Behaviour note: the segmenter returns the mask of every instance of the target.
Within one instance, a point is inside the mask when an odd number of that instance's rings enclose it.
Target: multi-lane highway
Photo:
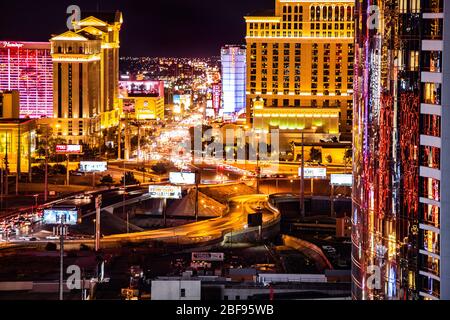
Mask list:
[[[201,242],[223,238],[224,234],[243,231],[248,227],[248,214],[253,213],[260,207],[263,211],[263,222],[268,223],[276,220],[279,216],[278,212],[268,204],[268,197],[263,195],[247,195],[233,198],[229,202],[229,209],[224,213],[222,217],[205,221],[190,224],[178,227],[130,234],[115,235],[106,237],[102,240],[104,243],[122,241],[131,241],[135,242],[153,240],[180,241],[190,243]]]
[[[264,195],[246,195],[230,199],[228,205],[228,209],[223,213],[222,217],[171,228],[135,233],[108,236],[102,239],[102,243],[107,246],[112,245],[119,245],[123,243],[133,242],[137,243],[151,241],[160,241],[170,243],[176,242],[186,244],[193,244],[223,239],[225,234],[241,232],[246,230],[248,226],[248,214],[253,213],[260,208],[263,210],[263,220],[264,224],[270,223],[276,221],[279,217],[279,212],[268,203],[268,197]],[[59,241],[56,239],[36,239],[32,242],[28,239],[15,237],[13,241],[9,243],[3,243],[3,246],[16,244],[25,245],[33,245]],[[67,244],[77,245],[82,243],[88,245],[93,243],[93,239],[76,239],[72,240],[68,240]],[[77,201],[76,199],[66,200],[67,201]],[[90,206],[88,203],[84,205]]]

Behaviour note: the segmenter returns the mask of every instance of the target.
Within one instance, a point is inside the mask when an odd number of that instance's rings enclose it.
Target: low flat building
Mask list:
[[[151,293],[152,300],[159,301],[179,301],[183,300],[190,301],[201,301],[202,282],[199,280],[153,280],[152,283],[152,295]]]
[[[0,119],[18,119],[20,115],[20,96],[19,91],[15,90],[10,91],[0,91]]]
[[[6,170],[10,173],[28,173],[31,165],[31,155],[35,152],[36,146],[36,120],[24,119],[0,119],[0,161],[2,169]]]

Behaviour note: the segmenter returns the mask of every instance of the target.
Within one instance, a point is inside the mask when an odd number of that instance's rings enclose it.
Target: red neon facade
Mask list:
[[[16,42],[0,41],[0,90],[18,90],[20,93],[20,118],[40,118],[53,117],[53,68],[50,50],[50,43],[26,42]]]

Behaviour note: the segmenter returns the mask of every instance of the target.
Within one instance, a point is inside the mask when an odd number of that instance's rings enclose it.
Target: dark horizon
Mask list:
[[[13,41],[48,41],[52,34],[57,34],[66,31],[66,21],[69,15],[65,13],[68,6],[75,4],[85,11],[122,11],[124,16],[124,23],[121,33],[121,56],[144,57],[208,57],[220,55],[220,47],[227,44],[245,44],[245,25],[243,17],[249,13],[263,9],[269,9],[274,7],[275,0],[218,0],[214,1],[202,0],[162,0],[148,1],[136,0],[132,1],[116,0],[90,1],[86,0],[72,1],[39,1],[23,0],[19,2],[0,2],[0,11],[2,15],[0,22],[0,40]]]

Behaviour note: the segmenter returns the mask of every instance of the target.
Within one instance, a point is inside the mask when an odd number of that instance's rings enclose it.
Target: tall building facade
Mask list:
[[[354,135],[354,168],[352,256],[353,299],[450,299],[450,160],[446,155],[450,154],[450,91],[442,89],[450,85],[450,4],[443,0],[407,0],[393,1],[385,0],[373,1],[356,1],[356,39]]]
[[[20,117],[25,118],[45,118],[53,116],[53,66],[50,51],[50,43],[30,42],[22,42],[0,41],[0,91],[5,91],[18,90],[20,94]]]
[[[277,127],[282,130],[296,132],[303,130],[308,133],[330,135],[346,134],[349,140],[351,136],[353,109],[353,97],[354,25],[353,18],[354,1],[346,0],[337,1],[275,0],[275,11],[262,12],[245,17],[247,28],[247,122],[258,129],[266,130],[271,127]],[[264,100],[263,108],[254,102]]]
[[[85,13],[80,22],[74,22],[74,31],[68,31],[51,39],[53,65],[54,89],[53,111],[58,135],[64,137],[71,143],[93,143],[94,133],[112,124],[117,125],[120,119],[119,100],[119,65],[120,31],[123,20],[120,12],[114,13]],[[108,124],[102,123],[102,119],[108,119]]]
[[[245,110],[246,102],[246,74],[247,70],[246,59],[246,50],[245,46],[230,46],[222,47],[221,54],[222,76],[222,108],[224,116],[227,117],[238,114]]]

